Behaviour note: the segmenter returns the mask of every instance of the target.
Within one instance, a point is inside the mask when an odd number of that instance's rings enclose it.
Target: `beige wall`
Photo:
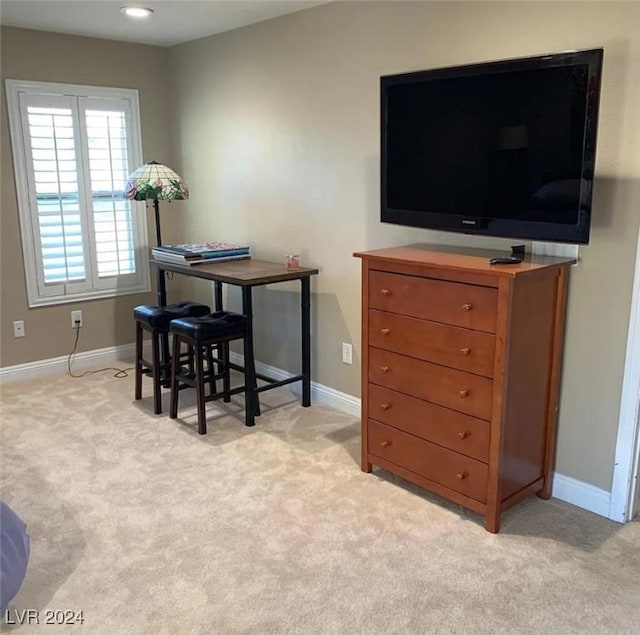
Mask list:
[[[138,294],[102,300],[28,309],[7,115],[4,79],[31,80],[119,87],[139,89],[142,126],[143,156],[145,161],[154,159],[171,164],[170,111],[170,93],[166,76],[168,52],[166,48],[127,44],[109,41],[3,27],[1,33],[1,69],[2,85],[0,134],[1,140],[1,211],[0,300],[1,304],[0,365],[7,366],[60,356],[70,352],[75,337],[70,322],[70,310],[82,309],[84,320],[78,350],[83,351],[131,343],[133,339],[131,314],[133,306],[154,299],[153,294]],[[163,214],[163,236],[169,238],[179,231],[178,219]],[[25,320],[26,338],[13,339],[13,320]],[[155,236],[152,213],[148,212],[149,237]]]
[[[640,3],[458,3],[338,2],[171,49],[172,75],[175,81],[177,158],[190,182],[192,193],[184,219],[188,237],[249,241],[256,256],[281,260],[286,253],[300,252],[303,264],[320,267],[321,273],[313,283],[313,378],[323,384],[356,396],[360,390],[360,264],[352,256],[352,251],[415,242],[444,242],[489,247],[513,243],[379,224],[379,159],[378,82],[381,74],[563,50],[605,46],[605,55],[592,242],[580,250],[581,262],[572,272],[558,446],[557,471],[609,491],[611,483],[640,202]],[[296,370],[290,346],[299,340],[297,324],[291,313],[297,306],[296,289],[273,287],[257,292],[255,312],[258,317],[257,358],[267,363]],[[340,360],[342,341],[354,342],[354,366],[344,366]],[[203,300],[209,297],[210,288],[200,285]]]

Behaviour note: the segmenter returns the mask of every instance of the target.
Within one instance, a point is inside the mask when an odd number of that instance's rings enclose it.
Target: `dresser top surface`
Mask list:
[[[353,256],[368,260],[376,260],[428,266],[435,268],[455,269],[465,271],[470,271],[510,277],[528,273],[554,266],[575,264],[576,260],[572,258],[545,256],[538,256],[527,253],[522,263],[494,265],[489,262],[491,258],[508,255],[498,250],[486,250],[454,246],[447,246],[419,244],[385,248],[366,251],[354,252]]]

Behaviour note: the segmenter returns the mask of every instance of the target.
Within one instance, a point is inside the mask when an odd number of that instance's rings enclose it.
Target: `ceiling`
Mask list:
[[[266,20],[326,3],[328,1],[293,0],[115,0],[0,0],[0,25],[9,26],[160,46],[171,46]],[[136,20],[125,16],[120,10],[123,5],[148,7],[155,12],[149,18]]]

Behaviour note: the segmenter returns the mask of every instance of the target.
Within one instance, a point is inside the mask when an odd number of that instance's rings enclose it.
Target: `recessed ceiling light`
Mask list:
[[[120,11],[129,17],[138,18],[145,18],[150,16],[153,12],[153,10],[148,8],[135,6],[124,6],[120,8]]]

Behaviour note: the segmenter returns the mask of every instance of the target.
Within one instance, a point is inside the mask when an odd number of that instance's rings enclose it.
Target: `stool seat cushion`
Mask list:
[[[165,306],[141,305],[134,308],[134,320],[140,321],[147,324],[151,327],[163,331],[168,331],[171,320],[179,318],[206,316],[210,313],[210,308],[206,305],[194,302],[185,301]]]
[[[241,314],[224,311],[218,311],[202,317],[192,317],[176,319],[171,322],[170,328],[170,332],[179,334],[193,339],[198,342],[204,342],[212,339],[219,338],[233,337],[235,335],[243,335],[246,327],[246,317]]]

